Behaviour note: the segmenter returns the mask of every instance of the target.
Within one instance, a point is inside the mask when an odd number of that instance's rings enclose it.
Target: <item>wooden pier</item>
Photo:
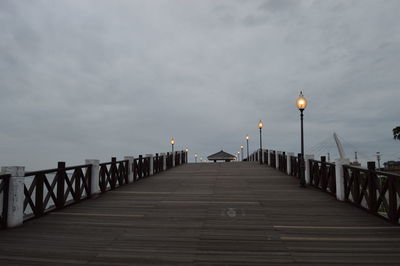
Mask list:
[[[361,264],[378,265],[389,264],[398,265],[400,260],[400,227],[344,202],[337,201],[333,196],[314,187],[300,188],[298,179],[266,166],[253,162],[239,163],[187,164],[116,189],[24,223],[20,228],[0,230],[0,265],[281,265],[290,264],[319,265],[340,264],[357,265]]]

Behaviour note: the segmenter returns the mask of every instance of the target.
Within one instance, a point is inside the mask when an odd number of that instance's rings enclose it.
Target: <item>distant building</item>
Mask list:
[[[361,165],[362,164],[357,161],[353,161],[355,162],[350,162],[351,167],[352,166],[355,166],[360,167]]]
[[[225,152],[222,149],[221,151],[211,155],[207,157],[208,160],[216,162],[218,161],[222,161],[229,162],[233,160],[236,160],[236,156],[233,155]]]
[[[396,172],[400,172],[400,161],[388,161],[384,163],[384,171]]]

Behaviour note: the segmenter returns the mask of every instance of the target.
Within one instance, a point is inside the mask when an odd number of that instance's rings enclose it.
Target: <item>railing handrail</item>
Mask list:
[[[60,170],[60,168],[55,168],[51,169],[48,169],[35,171],[25,172],[25,177],[27,177],[39,174],[48,174],[54,172],[56,172]],[[91,166],[91,164],[85,164],[81,165],[69,166],[61,169],[67,171],[74,170],[78,168],[86,168]]]

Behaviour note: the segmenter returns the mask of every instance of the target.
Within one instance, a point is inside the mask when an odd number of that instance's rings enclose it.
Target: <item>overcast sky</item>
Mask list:
[[[353,157],[350,146],[369,157],[380,150],[384,160],[400,158],[400,142],[393,140],[391,129],[400,124],[400,1],[369,0],[319,1],[274,0],[264,1],[173,1],[116,1],[84,0],[46,1],[0,0],[0,165],[23,165],[32,170],[56,166],[57,161],[66,161],[67,165],[78,164],[89,158],[105,161],[111,157],[170,151],[169,139],[174,136],[177,149],[189,148],[191,159],[195,152],[204,157],[220,150],[236,154],[247,133],[251,136],[250,151],[258,147],[258,120],[264,121],[263,138],[264,147],[299,153],[299,114],[295,102],[301,89],[309,102],[305,115],[305,133],[306,153],[313,151],[323,153],[335,151],[331,135],[335,131],[350,145],[347,152]]]

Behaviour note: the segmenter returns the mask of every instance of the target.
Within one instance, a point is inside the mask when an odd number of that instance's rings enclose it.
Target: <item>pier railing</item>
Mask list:
[[[108,162],[99,164],[100,168],[99,175],[99,185],[101,192],[103,192],[114,189],[125,184],[128,184],[128,168],[129,160],[125,160],[117,161],[116,157],[112,157],[111,162]]]
[[[9,189],[9,185],[10,175],[8,174],[6,175],[0,175],[0,228],[5,228],[7,224],[8,205]]]
[[[335,168],[335,164],[333,163],[326,162],[326,157],[322,156],[320,161],[315,160],[311,159],[309,160],[309,164],[308,166],[310,170],[310,183],[311,185],[331,194],[336,196],[336,181]]]
[[[398,198],[400,194],[400,176],[395,174],[379,171],[375,171],[375,167],[374,163],[369,163],[368,169],[347,165],[343,166],[344,170],[344,179],[345,199],[358,207],[365,209],[372,213],[386,218],[395,223],[399,222],[400,211]]]
[[[315,160],[313,155],[305,155],[305,174],[306,184],[317,188],[334,196],[341,201],[345,201],[349,203],[390,221],[390,222],[398,224],[400,219],[400,175],[376,170],[374,162],[368,162],[368,168],[357,167],[350,165],[349,161],[340,159],[334,163],[326,161],[326,157],[322,156],[320,160]],[[247,161],[257,161],[263,164],[267,161],[267,165],[294,177],[299,178],[300,170],[300,155],[296,156],[292,153],[288,153],[270,150],[265,150],[262,152],[256,151],[250,155]]]
[[[85,198],[90,197],[91,193],[90,189],[91,187],[91,165],[83,165],[67,167],[65,166],[65,162],[59,162],[57,168],[30,172],[25,172],[23,212],[25,220],[35,217],[41,216],[46,212],[56,209],[60,209],[69,204],[78,202]]]
[[[18,226],[26,220],[42,216],[50,211],[63,208],[89,198],[93,195],[116,189],[122,186],[139,180],[183,164],[187,162],[187,154],[184,150],[173,153],[141,156],[137,158],[131,157],[127,157],[123,160],[119,160],[115,157],[112,157],[110,162],[101,163],[97,160],[86,160],[86,164],[66,167],[65,162],[58,162],[57,168],[29,172],[21,171],[25,167],[5,167],[6,171],[14,174],[0,174],[0,228]],[[9,195],[10,186],[14,186],[13,191],[21,191],[21,195]],[[10,219],[8,207],[11,204],[16,213]],[[18,181],[11,184],[13,178]],[[20,214],[17,213],[21,210]]]

